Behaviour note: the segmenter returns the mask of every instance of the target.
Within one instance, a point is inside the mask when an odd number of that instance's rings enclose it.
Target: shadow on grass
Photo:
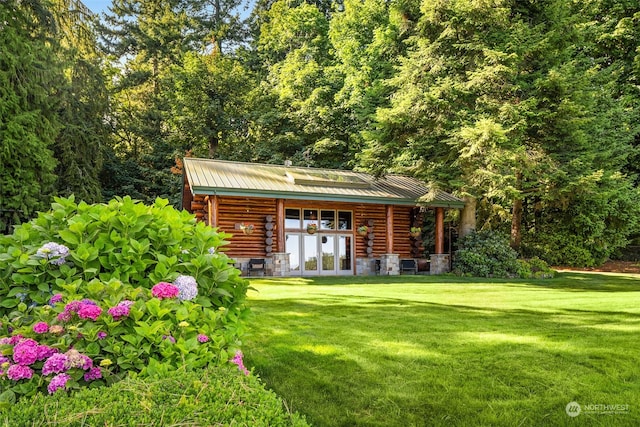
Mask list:
[[[397,284],[436,284],[440,285],[453,284],[487,284],[491,285],[498,284],[512,284],[518,286],[530,286],[571,291],[633,292],[640,292],[640,275],[632,275],[597,273],[562,272],[550,279],[509,279],[465,277],[450,275],[440,275],[436,276],[422,275],[376,276],[353,276],[309,277],[268,278],[252,279],[252,283],[259,284],[267,284],[271,286],[290,286],[303,285],[316,287],[321,286],[339,286]]]
[[[256,314],[252,332],[247,338],[247,360],[275,391],[318,426],[483,425],[572,425],[564,406],[570,401],[634,403],[640,390],[636,350],[640,344],[640,315],[626,312],[561,309],[547,312],[543,311],[442,304],[395,298],[316,295],[308,300],[303,297],[251,302]],[[640,424],[640,417],[635,413],[616,420],[618,425]],[[629,322],[629,328],[613,334],[602,325]],[[582,418],[592,425],[609,425],[610,418]]]

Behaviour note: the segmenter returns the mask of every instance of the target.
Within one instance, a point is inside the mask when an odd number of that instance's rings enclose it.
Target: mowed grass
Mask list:
[[[640,276],[575,273],[562,273],[552,280],[503,280],[428,276],[253,279],[249,299],[254,314],[244,341],[245,362],[294,410],[304,414],[314,426],[478,426],[640,426]],[[580,403],[582,412],[576,417],[568,417],[565,407],[573,401]]]

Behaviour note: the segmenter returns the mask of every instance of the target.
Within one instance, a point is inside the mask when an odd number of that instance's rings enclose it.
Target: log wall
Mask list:
[[[277,202],[275,198],[253,198],[217,196],[218,211],[217,216],[218,227],[221,231],[232,234],[229,245],[225,247],[226,253],[232,258],[264,258],[277,248],[276,218],[277,210]],[[385,205],[357,204],[329,202],[285,200],[285,208],[311,208],[344,210],[353,211],[353,230],[355,242],[355,257],[367,257],[378,258],[387,252],[386,242],[387,228]],[[393,233],[394,252],[401,258],[410,258],[415,256],[419,242],[409,236],[409,230],[415,218],[413,208],[408,206],[394,206]],[[185,208],[196,215],[199,220],[207,221],[209,217],[207,196],[196,194],[191,198],[190,206]],[[238,227],[240,223],[253,224],[255,228],[252,234],[246,235]],[[356,229],[363,224],[372,227],[369,236],[361,236],[356,233]],[[187,184],[184,192],[190,191]]]

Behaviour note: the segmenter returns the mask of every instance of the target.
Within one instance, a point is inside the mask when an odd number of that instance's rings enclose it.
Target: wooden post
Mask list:
[[[217,195],[211,195],[206,197],[206,200],[208,204],[208,225],[212,227],[218,227],[218,207],[219,203]]]
[[[435,254],[444,254],[444,208],[438,206],[435,211],[435,218],[436,222],[435,227]]]
[[[277,250],[278,253],[285,253],[285,226],[284,228],[285,220],[285,214],[284,199],[277,199],[276,214],[276,222]]]
[[[393,234],[394,212],[393,205],[386,205],[386,253],[389,254],[395,253],[393,251],[394,247]]]

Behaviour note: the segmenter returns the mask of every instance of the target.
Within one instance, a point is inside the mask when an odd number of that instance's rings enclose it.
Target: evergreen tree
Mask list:
[[[59,163],[56,169],[57,180],[56,191],[58,195],[67,195],[74,194],[76,198],[90,203],[101,200],[101,186],[99,180],[99,175],[102,165],[102,148],[108,139],[108,129],[105,122],[109,107],[104,76],[101,67],[101,56],[97,49],[97,41],[93,26],[94,15],[78,0],[56,0],[52,5],[58,28],[58,37],[61,48],[59,54],[65,68],[65,81],[58,91],[58,96],[60,100],[59,115],[61,130],[53,147],[54,154]]]
[[[526,250],[550,258],[553,253],[568,253],[579,248],[582,254],[574,263],[591,264],[611,253],[612,247],[622,245],[630,228],[607,228],[611,211],[597,208],[592,198],[597,194],[613,197],[612,203],[626,205],[635,198],[624,178],[618,174],[629,147],[628,140],[609,137],[604,151],[598,138],[607,135],[622,136],[615,129],[620,123],[607,110],[612,104],[610,88],[602,85],[598,71],[577,47],[583,45],[578,25],[565,2],[525,3],[506,1],[458,1],[423,3],[418,35],[411,39],[411,49],[397,76],[390,81],[393,89],[392,107],[378,111],[378,128],[362,158],[373,170],[385,167],[379,156],[389,160],[392,168],[417,175],[432,183],[481,202],[480,218],[483,224],[494,227],[509,224],[514,248],[526,243]],[[571,208],[588,205],[593,209],[587,216],[594,225],[579,239],[570,232]],[[608,239],[607,249],[599,252],[590,246]],[[551,235],[555,237],[553,245],[548,244]]]
[[[55,91],[62,81],[61,67],[52,48],[56,43],[50,36],[55,27],[53,17],[44,4],[38,1],[24,2],[9,0],[0,3],[0,141],[1,145],[0,158],[0,231],[6,231],[9,225],[18,223],[28,219],[38,210],[47,206],[53,190],[55,161],[51,149],[59,129],[56,111],[58,105]]]

